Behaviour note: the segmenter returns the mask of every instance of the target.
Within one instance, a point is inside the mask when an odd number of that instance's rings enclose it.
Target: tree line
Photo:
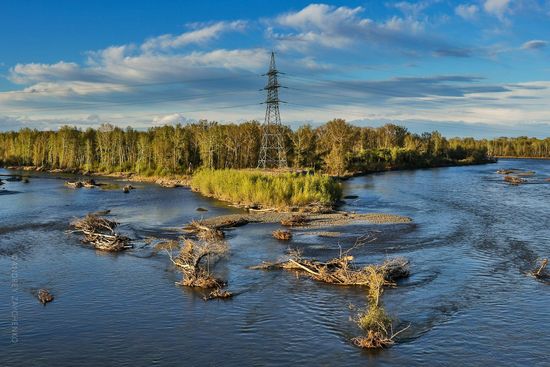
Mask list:
[[[26,128],[16,131],[0,133],[0,163],[4,166],[33,166],[51,169],[74,169],[97,172],[134,172],[141,175],[165,175],[190,173],[200,167],[217,169],[224,168],[252,168],[257,166],[263,127],[256,120],[239,124],[222,124],[214,122],[201,121],[184,125],[152,127],[145,131],[136,130],[130,127],[124,129],[107,124],[84,130],[65,125],[56,131],[42,131]],[[361,127],[352,125],[341,119],[334,119],[319,127],[304,125],[295,130],[285,126],[281,127],[287,150],[287,159],[291,167],[315,169],[338,175],[359,171],[378,171],[387,169],[427,167],[484,162],[489,154],[498,154],[494,147],[507,155],[526,154],[526,145],[522,142],[517,149],[514,140],[496,146],[493,141],[477,141],[471,138],[459,139],[446,139],[437,131],[420,135],[409,132],[405,127],[389,124],[379,127]],[[548,142],[546,138],[544,148],[532,142],[529,149],[548,155]],[[505,150],[510,143],[515,149]]]

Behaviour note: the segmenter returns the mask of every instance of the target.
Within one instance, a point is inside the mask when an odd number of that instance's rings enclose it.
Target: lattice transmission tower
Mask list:
[[[259,159],[258,164],[258,168],[283,168],[287,167],[285,145],[279,110],[279,94],[279,90],[282,86],[278,82],[277,76],[281,73],[276,68],[274,51],[272,52],[269,69],[266,74],[268,77],[268,84],[262,89],[267,91],[265,120],[263,126],[263,132]]]

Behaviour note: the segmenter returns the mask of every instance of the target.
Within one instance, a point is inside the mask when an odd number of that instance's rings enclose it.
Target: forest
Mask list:
[[[215,122],[201,121],[184,125],[152,127],[143,132],[129,127],[123,129],[107,124],[84,130],[69,126],[64,126],[55,131],[42,131],[24,128],[18,132],[0,132],[0,163],[4,166],[32,166],[50,169],[76,169],[84,171],[107,173],[116,172],[132,172],[145,176],[166,176],[174,174],[188,174],[199,168],[217,169],[228,168],[252,168],[257,166],[263,126],[256,121],[233,124],[222,124]],[[484,163],[491,155],[524,156],[550,156],[550,138],[543,141],[525,138],[509,139],[504,138],[490,141],[467,138],[457,138],[447,139],[436,131],[419,135],[409,132],[405,127],[389,124],[379,127],[361,127],[352,125],[341,119],[335,119],[315,128],[307,124],[293,130],[283,125],[288,164],[294,168],[305,168],[336,175],[387,170],[431,167],[464,164]]]

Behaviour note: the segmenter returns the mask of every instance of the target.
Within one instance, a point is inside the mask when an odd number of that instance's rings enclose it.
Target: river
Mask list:
[[[29,183],[7,182],[0,191],[0,366],[173,366],[218,365],[389,366],[452,365],[549,366],[547,354],[550,343],[550,285],[527,275],[539,257],[550,257],[549,194],[550,161],[536,160],[501,160],[497,164],[382,173],[353,178],[344,183],[345,195],[357,195],[357,199],[348,199],[342,209],[359,212],[385,212],[410,216],[414,223],[387,225],[359,224],[327,229],[344,233],[340,238],[320,237],[309,230],[296,230],[290,246],[302,249],[305,255],[325,259],[354,244],[357,237],[366,235],[372,240],[354,252],[358,263],[378,262],[389,256],[404,256],[411,260],[411,277],[384,292],[382,302],[401,327],[411,325],[394,347],[379,351],[364,351],[353,346],[349,340],[361,333],[350,319],[366,302],[364,290],[316,283],[288,272],[251,270],[247,267],[283,256],[289,245],[271,238],[272,224],[251,224],[227,231],[231,254],[215,268],[236,295],[232,300],[202,301],[202,292],[175,286],[181,275],[173,269],[165,253],[156,253],[144,242],[149,236],[175,238],[179,228],[192,219],[240,211],[182,188],[169,189],[149,184],[135,184],[137,189],[126,195],[119,190],[69,189],[51,175],[33,173]],[[70,219],[108,208],[124,232],[137,239],[136,248],[116,255],[98,252],[81,245],[77,236],[66,233]],[[537,171],[532,184],[509,186],[494,171],[503,168],[518,168]],[[56,299],[43,307],[33,294],[42,287],[50,288]],[[208,208],[208,212],[196,212],[196,207]]]

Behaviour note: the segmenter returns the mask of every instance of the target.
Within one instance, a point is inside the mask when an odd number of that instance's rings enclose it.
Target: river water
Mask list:
[[[270,234],[278,225],[250,224],[226,232],[232,253],[216,267],[217,274],[229,280],[229,289],[237,295],[232,300],[203,302],[201,292],[175,286],[180,277],[163,253],[157,254],[143,241],[150,236],[175,238],[182,225],[193,219],[239,211],[181,188],[171,190],[148,184],[136,184],[137,190],[130,192],[64,188],[62,180],[34,173],[29,183],[7,182],[0,191],[0,366],[100,366],[289,365],[322,366],[456,365],[549,366],[547,351],[550,344],[550,285],[527,275],[540,257],[550,257],[549,192],[550,162],[533,160],[501,160],[498,164],[383,173],[350,179],[345,184],[345,194],[359,197],[346,200],[345,210],[361,212],[385,212],[410,216],[414,223],[394,225],[356,225],[327,229],[344,233],[340,238],[321,237],[306,230],[296,230],[290,244],[278,242]],[[402,327],[411,325],[394,347],[380,351],[362,351],[348,341],[361,333],[350,319],[366,302],[364,290],[316,283],[287,272],[250,270],[246,267],[283,256],[289,246],[303,249],[304,255],[324,259],[337,255],[340,248],[352,247],[357,237],[367,235],[372,241],[354,252],[358,263],[378,262],[389,256],[405,256],[411,260],[411,277],[383,294],[383,305]],[[77,236],[65,234],[71,219],[101,209],[109,209],[123,231],[138,241],[135,249],[119,254],[106,254],[81,246]],[[509,187],[495,171],[501,168],[519,168],[537,171],[530,184]],[[43,307],[33,295],[42,286],[51,290],[56,299]],[[198,206],[207,208],[209,212],[196,212]]]

